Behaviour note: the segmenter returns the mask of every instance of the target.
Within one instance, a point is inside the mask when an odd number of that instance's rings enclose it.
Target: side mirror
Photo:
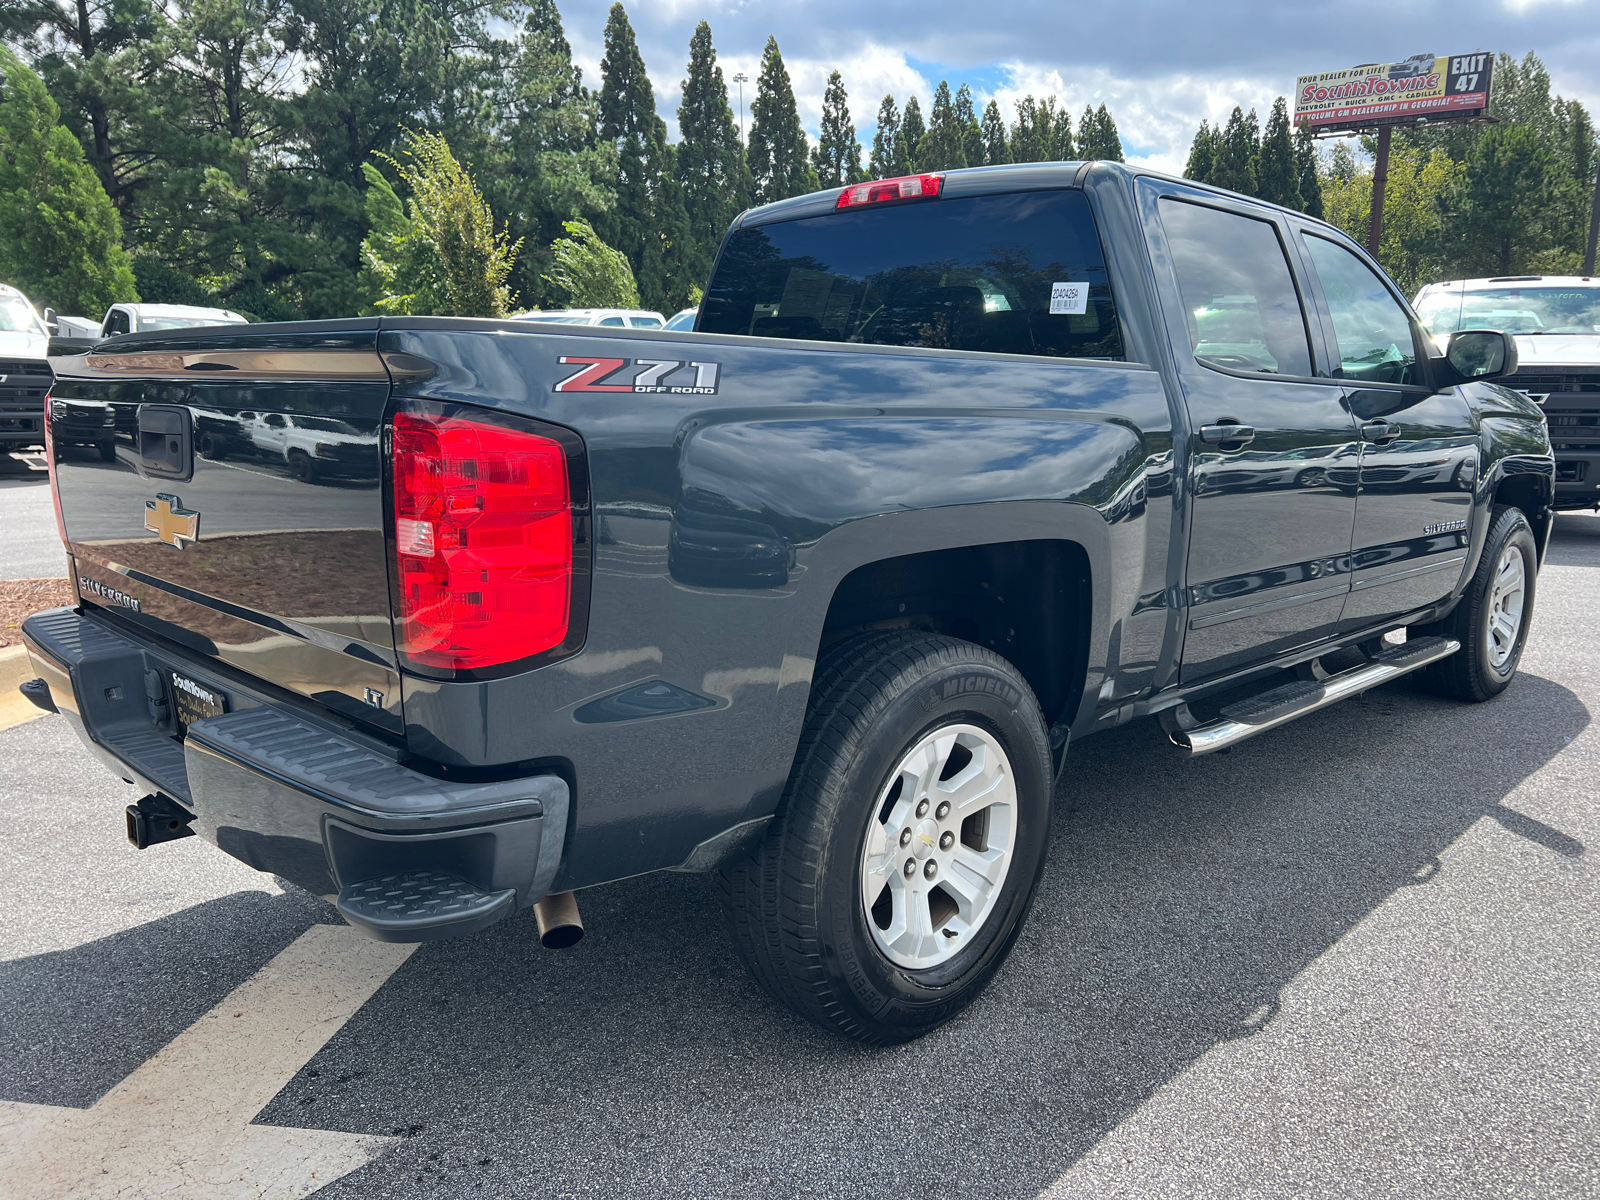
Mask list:
[[[1464,381],[1479,380],[1490,381],[1514,374],[1519,366],[1515,340],[1511,335],[1496,330],[1472,330],[1454,333],[1448,341],[1445,358]]]
[[[42,318],[48,333],[55,336],[59,331],[56,312],[53,308],[45,307]]]

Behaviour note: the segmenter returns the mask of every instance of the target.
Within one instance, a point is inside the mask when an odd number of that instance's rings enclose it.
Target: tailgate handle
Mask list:
[[[193,422],[188,408],[180,406],[143,404],[138,409],[138,445],[141,474],[163,479],[188,480],[193,474]]]

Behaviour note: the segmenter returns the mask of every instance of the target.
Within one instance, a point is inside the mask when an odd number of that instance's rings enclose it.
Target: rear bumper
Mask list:
[[[192,828],[232,856],[323,896],[335,896],[347,921],[383,940],[420,941],[472,933],[545,895],[561,859],[569,802],[568,783],[553,773],[479,784],[437,779],[403,766],[381,745],[319,720],[178,655],[130,636],[110,623],[68,608],[39,613],[24,622],[24,636],[35,671],[49,686],[53,702],[88,748],[122,779],[176,800],[195,817]],[[170,712],[173,672],[227,698],[228,712],[194,722],[181,740],[150,694],[163,693]]]

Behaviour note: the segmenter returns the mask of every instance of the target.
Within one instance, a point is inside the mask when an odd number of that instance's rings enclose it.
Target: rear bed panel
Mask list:
[[[58,360],[57,398],[108,403],[115,410],[116,462],[103,462],[94,447],[57,446],[54,464],[80,597],[138,625],[393,735],[403,730],[388,589],[379,438],[390,382],[374,350],[376,322],[349,322],[354,328],[221,335],[164,340],[126,339],[84,358]],[[176,474],[163,476],[141,455],[140,405],[170,406],[192,412],[194,440]],[[150,525],[162,526],[182,548],[161,541]]]

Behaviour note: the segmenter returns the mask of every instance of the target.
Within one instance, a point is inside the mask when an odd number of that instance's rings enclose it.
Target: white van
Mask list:
[[[660,312],[611,308],[580,309],[532,311],[516,315],[510,319],[527,322],[642,329],[664,329],[667,320]]]

